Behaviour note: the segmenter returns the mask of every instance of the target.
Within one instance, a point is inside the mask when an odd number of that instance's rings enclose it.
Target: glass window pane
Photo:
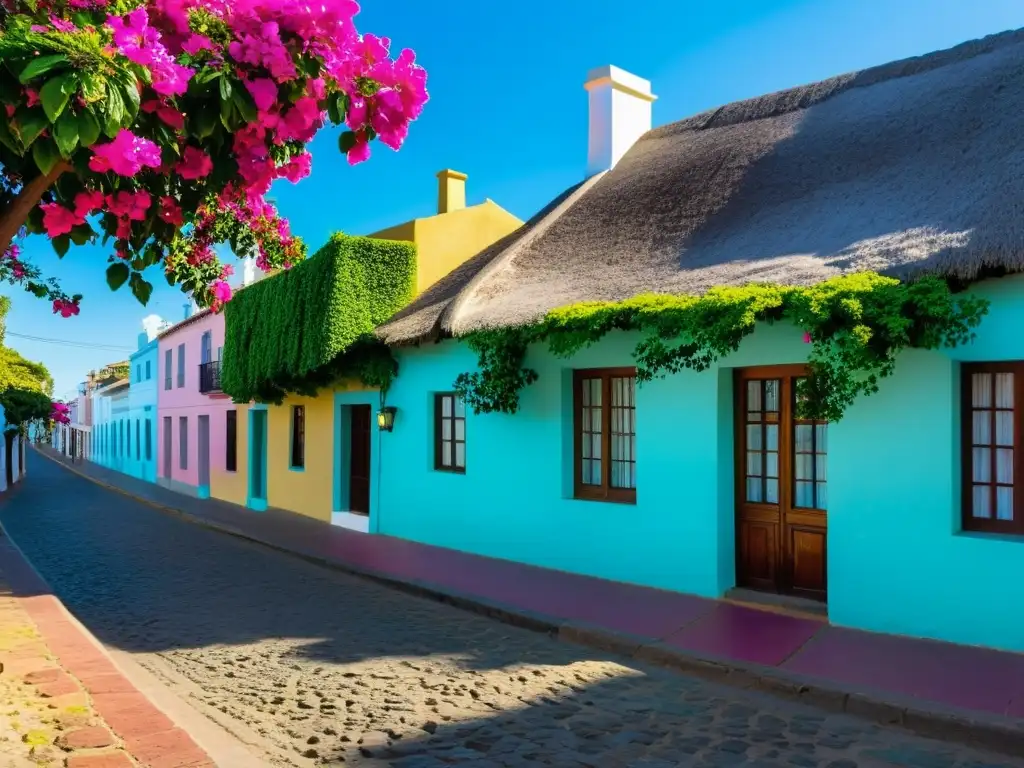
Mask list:
[[[747,412],[758,412],[762,410],[761,399],[761,381],[749,381],[747,385]]]
[[[589,434],[584,434],[581,443],[581,453],[583,459],[587,459],[591,458],[591,442]]]
[[[984,486],[974,485],[972,495],[972,513],[973,517],[986,519],[991,518],[991,490],[989,486]]]
[[[974,411],[972,417],[972,442],[976,445],[989,445],[992,441],[991,427],[992,415],[991,411]]]
[[[461,419],[457,419],[455,422],[455,436],[456,440],[463,441],[465,440],[465,422]]]
[[[747,431],[747,448],[751,450],[762,450],[762,442],[761,438],[762,434],[762,427],[759,425],[748,425],[746,429]]]
[[[823,481],[827,480],[827,471],[826,473],[827,458],[825,455],[819,454],[815,456],[815,480],[824,482]]]
[[[754,502],[762,502],[762,480],[759,478],[748,478],[746,482],[746,495],[747,501]]]
[[[995,408],[1005,408],[1010,409],[1014,407],[1013,389],[1014,377],[1014,373],[999,373],[995,375],[995,387],[996,391]]]
[[[591,467],[591,483],[595,485],[600,485],[602,481],[602,464],[600,459],[593,459],[590,461]]]
[[[635,406],[635,397],[636,381],[635,377],[630,377],[626,380],[627,384],[627,405],[633,409]]]
[[[780,380],[768,380],[764,382],[765,386],[765,403],[764,410],[770,412],[777,412],[779,409],[779,400]]]
[[[591,435],[591,457],[595,459],[600,459],[602,456],[601,435]]]
[[[795,480],[804,480],[809,481],[814,479],[813,470],[814,466],[813,462],[814,456],[810,454],[799,454],[795,457],[794,468]]]
[[[1010,446],[1014,446],[1013,431],[1013,411],[995,411],[995,425],[996,439],[995,441],[997,445]],[[978,413],[973,414],[977,417]]]
[[[451,416],[452,412],[452,401],[451,397],[447,396],[443,396],[441,399],[442,409],[442,416],[446,418]]]
[[[996,518],[1000,520],[1013,520],[1013,489],[1010,487],[997,487],[996,492]]]
[[[778,457],[778,453],[772,452],[765,453],[765,475],[770,478],[776,478],[779,476]]]
[[[1004,448],[996,450],[996,482],[1011,485],[1013,481],[1013,450]]]
[[[624,397],[624,380],[620,377],[613,377],[610,382],[611,396],[611,404],[613,408],[620,407],[623,405]]]
[[[460,418],[465,418],[465,404],[461,398],[456,397],[454,401],[455,409],[455,415]]]
[[[813,426],[806,424],[797,424],[795,427],[795,452],[800,453],[811,452],[813,449]]]
[[[446,442],[442,442],[442,466],[452,466],[452,446],[451,442],[444,441]]]
[[[465,443],[455,443],[455,466],[461,468],[465,467]]]
[[[817,488],[816,508],[824,510],[827,509],[827,485],[823,482],[819,482],[816,484]]]
[[[991,482],[991,450],[987,448],[974,448],[972,452],[973,456],[972,467],[973,465],[973,481],[979,483],[987,483]]]
[[[450,440],[452,437],[452,424],[451,420],[446,418],[442,420],[442,440]]]
[[[753,451],[747,452],[747,467],[746,474],[749,476],[762,476],[762,456],[761,452]]]
[[[602,433],[602,412],[600,408],[595,407],[590,409],[590,427],[589,431],[598,434]]]
[[[602,405],[602,379],[590,379],[588,381],[590,389],[590,401],[594,406],[598,406]]]
[[[972,375],[972,405],[976,408],[988,408],[992,407],[992,376],[988,373],[976,373]]]
[[[770,479],[765,482],[766,487],[765,492],[765,501],[769,503],[778,503],[778,493],[779,483],[777,479]]]
[[[795,506],[803,508],[814,508],[814,483],[810,482],[801,482],[799,481],[795,483]]]
[[[778,450],[778,445],[779,425],[766,425],[765,429],[766,433],[766,446],[767,450],[776,451]]]
[[[815,427],[815,431],[816,451],[823,454],[827,452],[827,440],[828,424],[817,424]]]

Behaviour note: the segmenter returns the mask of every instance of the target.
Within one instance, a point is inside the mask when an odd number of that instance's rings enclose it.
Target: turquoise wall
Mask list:
[[[575,572],[717,597],[734,583],[731,371],[717,369],[701,373],[686,372],[640,386],[637,391],[637,505],[573,500],[571,382],[573,368],[631,365],[637,335],[616,334],[566,361],[539,349],[531,350],[526,363],[538,371],[540,380],[523,391],[518,414],[467,414],[466,474],[460,475],[433,470],[432,428],[433,393],[449,390],[458,373],[475,369],[475,355],[455,341],[399,352],[400,373],[389,392],[388,403],[399,408],[393,433],[380,436],[384,478],[375,526],[379,532],[448,547]],[[758,331],[757,344],[747,344],[734,358],[737,366],[800,361],[808,352],[799,331],[778,325]]]
[[[798,330],[783,324],[760,327],[736,352],[705,373],[686,372],[641,386],[637,393],[637,502],[635,506],[572,499],[571,372],[575,368],[629,365],[636,336],[617,334],[565,361],[533,348],[526,361],[541,377],[523,392],[519,414],[467,415],[467,468],[464,476],[433,470],[432,395],[449,389],[459,372],[475,369],[475,355],[457,341],[397,351],[401,372],[388,394],[388,404],[399,408],[394,433],[381,435],[380,495],[371,530],[427,543],[596,576],[716,597],[735,584],[734,540],[732,368],[803,362],[809,349]],[[829,433],[829,618],[836,624],[1024,651],[1024,612],[1014,610],[1024,552],[1024,539],[960,532],[959,360],[1024,359],[1024,276],[979,284],[975,290],[994,302],[973,345],[952,351],[909,351],[899,358],[894,376],[882,382],[880,393],[861,399]]]

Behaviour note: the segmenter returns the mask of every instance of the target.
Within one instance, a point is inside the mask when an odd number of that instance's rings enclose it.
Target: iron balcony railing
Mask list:
[[[221,392],[221,361],[215,360],[205,363],[201,363],[199,367],[199,391],[204,394]]]

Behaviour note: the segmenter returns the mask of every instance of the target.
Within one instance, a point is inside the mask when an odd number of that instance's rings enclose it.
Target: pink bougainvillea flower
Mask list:
[[[805,344],[812,343],[813,340],[811,334],[807,332],[805,332],[803,336],[803,341]]]
[[[184,221],[182,210],[174,198],[169,196],[164,196],[160,198],[160,207],[158,215],[163,221],[176,226],[182,225]]]
[[[365,133],[359,132],[357,136],[355,144],[347,151],[347,160],[350,165],[356,165],[369,159],[371,153],[369,143],[366,137]]]
[[[177,131],[181,131],[185,125],[185,119],[181,112],[173,106],[163,103],[156,99],[150,99],[141,105],[142,111],[151,114],[156,114],[160,120]]]
[[[39,205],[43,212],[43,226],[48,236],[52,238],[67,234],[78,224],[84,222],[84,217],[79,217],[72,211],[56,202]]]
[[[50,28],[45,25],[34,24],[30,26],[30,31],[36,33],[40,34],[44,34],[50,32]]]
[[[78,305],[72,301],[60,298],[53,300],[53,313],[55,314],[59,313],[62,317],[67,318],[76,315],[78,315],[80,310]]]
[[[245,82],[245,86],[254,99],[257,109],[261,112],[267,111],[276,102],[278,95],[278,88],[275,82],[268,78],[257,78],[257,79]]]
[[[212,41],[206,36],[199,34],[192,34],[182,45],[183,51],[189,55],[196,56],[200,51],[205,50],[214,52],[216,49]]]
[[[93,156],[89,162],[89,169],[98,172],[112,171],[120,176],[131,177],[135,175],[144,167],[159,168],[161,164],[160,149],[154,142],[137,136],[127,129],[122,129],[112,142],[93,146]]]
[[[40,102],[39,94],[37,90],[30,88],[26,88],[25,94],[26,96],[26,107],[32,107],[38,105]]]
[[[52,27],[58,31],[66,33],[73,32],[77,30],[76,26],[73,22],[53,16],[50,16],[49,20]]]
[[[147,67],[150,71],[153,90],[163,95],[181,95],[187,91],[188,81],[195,71],[177,63],[164,46],[159,32],[150,26],[146,8],[137,8],[125,17],[110,16],[105,23],[112,33],[114,45],[119,52],[134,63]]]
[[[312,157],[307,151],[292,158],[285,167],[285,177],[293,183],[297,183],[310,174]]]
[[[231,299],[232,294],[232,290],[229,284],[224,280],[218,279],[211,284],[211,291],[215,299],[221,303],[225,303]]]
[[[120,191],[112,195],[108,195],[106,199],[108,211],[118,217],[131,220],[142,221],[146,219],[146,214],[151,204],[152,199],[149,193],[143,190],[136,191]]]
[[[181,161],[176,165],[175,169],[179,176],[185,179],[192,180],[203,178],[209,174],[213,168],[213,163],[209,156],[204,152],[196,147],[189,146],[185,148]]]
[[[76,216],[84,220],[86,216],[91,214],[103,206],[104,200],[104,195],[101,191],[95,190],[87,190],[77,194],[74,199],[75,210],[74,212]]]

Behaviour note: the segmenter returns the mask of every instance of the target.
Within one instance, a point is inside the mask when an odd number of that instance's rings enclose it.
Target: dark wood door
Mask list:
[[[355,513],[369,515],[370,491],[371,414],[370,405],[353,405],[350,410],[351,438],[350,452],[349,503],[349,511]]]
[[[803,366],[782,366],[737,370],[735,385],[737,405],[736,416],[737,582],[740,586],[825,600],[827,592],[827,422],[797,419],[797,382],[806,372]]]

